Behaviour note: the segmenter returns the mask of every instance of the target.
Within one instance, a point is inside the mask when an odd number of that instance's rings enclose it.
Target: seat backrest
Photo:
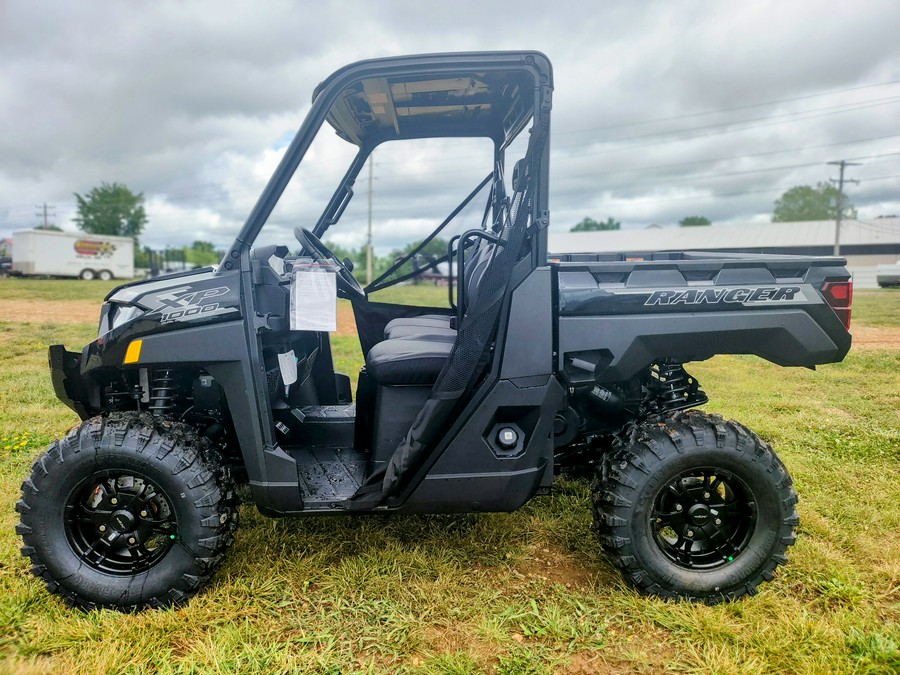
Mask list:
[[[465,306],[469,307],[473,302],[489,267],[497,252],[498,244],[484,239],[479,239],[471,256],[465,262]],[[518,208],[523,198],[527,183],[527,158],[522,158],[515,163],[512,176],[513,197],[502,211],[492,230],[504,241],[508,238],[510,228],[516,220]]]
[[[492,258],[497,245],[484,239],[479,239],[471,258],[466,260],[464,272],[465,280],[465,285],[464,290],[466,307],[470,304],[474,295],[477,290],[487,268]]]

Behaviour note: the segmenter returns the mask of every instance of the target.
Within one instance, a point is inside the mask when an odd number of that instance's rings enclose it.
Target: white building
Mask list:
[[[549,249],[551,253],[622,253],[639,254],[657,251],[685,250],[829,256],[834,253],[835,221],[807,221],[801,222],[654,228],[588,232],[549,232]],[[847,220],[842,223],[840,241],[841,256],[847,259],[856,288],[875,288],[875,269],[877,265],[897,262],[900,258],[900,217],[869,220]]]

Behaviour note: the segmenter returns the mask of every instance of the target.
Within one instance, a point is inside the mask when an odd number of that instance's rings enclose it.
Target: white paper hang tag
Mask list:
[[[297,330],[330,332],[336,330],[336,274],[332,265],[310,263],[306,264],[294,264],[291,286],[291,299],[290,330]]]
[[[297,381],[298,377],[297,368],[297,360],[293,350],[290,350],[289,352],[278,354],[278,362],[281,375],[284,385],[288,387]]]

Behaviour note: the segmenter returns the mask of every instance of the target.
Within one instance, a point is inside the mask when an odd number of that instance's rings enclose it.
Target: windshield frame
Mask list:
[[[534,106],[532,112],[532,127],[548,132],[552,82],[552,68],[548,59],[539,52],[485,52],[426,55],[367,60],[345,66],[334,73],[316,88],[310,110],[247,218],[231,247],[226,252],[216,273],[225,273],[239,267],[271,214],[342,92],[367,78],[378,77],[433,75],[475,68],[488,71],[518,71],[530,73],[534,84]],[[353,195],[353,186],[368,157],[379,143],[361,145],[315,226],[314,233],[321,237],[340,217]],[[492,138],[495,145],[493,172],[502,174],[504,149],[526,127],[527,123],[519,126],[509,138],[481,133],[471,135]],[[535,205],[536,213],[547,213],[547,196],[548,152],[544,151],[539,173]],[[546,217],[539,224],[544,242],[536,253],[546,256]],[[447,138],[447,133],[430,137]],[[462,128],[457,136],[467,135]]]

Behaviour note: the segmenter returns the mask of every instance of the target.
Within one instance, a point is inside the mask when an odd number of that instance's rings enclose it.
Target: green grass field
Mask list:
[[[212,585],[181,609],[126,615],[108,611],[85,613],[68,610],[32,576],[18,550],[13,506],[33,458],[78,419],[53,396],[46,364],[46,346],[57,341],[77,348],[95,337],[95,323],[12,323],[0,315],[0,672],[117,673],[295,672],[302,673],[583,673],[675,671],[705,673],[884,673],[900,671],[900,318],[900,291],[857,292],[853,325],[884,332],[886,347],[853,349],[845,362],[809,370],[780,368],[753,357],[720,357],[688,367],[710,395],[709,409],[742,421],[774,445],[796,480],[801,523],[788,565],[753,598],[712,607],[640,597],[628,588],[600,552],[592,536],[586,485],[562,482],[550,497],[539,498],[516,513],[457,516],[367,516],[271,520],[244,504],[236,545]],[[109,288],[99,283],[0,280],[0,299],[99,301]],[[350,373],[362,362],[355,336],[336,336],[333,343],[338,365]],[[424,302],[445,289],[402,289]]]

